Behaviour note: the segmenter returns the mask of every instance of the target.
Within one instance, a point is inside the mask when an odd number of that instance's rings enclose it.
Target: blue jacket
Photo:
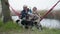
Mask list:
[[[22,15],[21,18],[22,19],[25,17],[29,18],[27,17],[29,16],[27,16],[29,11],[31,14],[32,12],[30,9],[26,14],[26,11],[24,10],[22,10],[21,15]]]
[[[21,16],[22,14],[21,19],[25,17],[26,17],[27,14],[24,9],[23,11],[22,9]]]
[[[29,12],[32,13],[32,10],[30,8]]]

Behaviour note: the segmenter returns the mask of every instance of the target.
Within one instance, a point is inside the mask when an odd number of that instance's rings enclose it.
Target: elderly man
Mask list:
[[[23,9],[21,13],[21,19],[22,19],[26,17],[28,19],[30,17],[28,17],[31,12],[32,14],[32,11],[25,5],[24,4]]]
[[[21,12],[21,20],[22,18],[21,24],[25,26],[27,29],[32,23],[33,22],[29,21],[29,15],[31,12],[31,10],[25,5],[24,4],[23,9]]]
[[[27,6],[25,5],[24,4],[23,9],[21,13],[21,19],[22,19],[27,16],[28,11],[27,10]]]

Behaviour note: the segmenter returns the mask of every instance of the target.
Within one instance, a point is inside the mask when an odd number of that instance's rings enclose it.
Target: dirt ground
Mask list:
[[[4,32],[0,32],[0,34],[39,34],[39,31],[35,31],[29,30],[23,30],[21,31],[12,31]]]

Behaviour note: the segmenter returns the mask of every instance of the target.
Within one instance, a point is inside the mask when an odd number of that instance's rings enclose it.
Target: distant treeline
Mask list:
[[[54,19],[59,19],[60,21],[60,10],[52,10],[49,14],[45,16],[45,18]],[[42,17],[48,10],[38,10],[38,12],[39,12]],[[11,10],[11,15],[14,16],[16,16],[16,14],[12,11]],[[18,14],[20,12],[18,9]]]
[[[52,10],[49,14],[45,16],[45,18],[54,19],[60,19],[60,10]],[[48,10],[38,10],[38,12],[39,12],[42,17]],[[16,15],[12,10],[11,15],[16,16]],[[20,12],[19,10],[18,12]]]
[[[45,18],[54,19],[59,19],[60,21],[60,10],[53,10],[46,16],[45,17]],[[42,16],[48,11],[46,10],[41,10],[43,11],[39,11],[39,12],[41,15]]]

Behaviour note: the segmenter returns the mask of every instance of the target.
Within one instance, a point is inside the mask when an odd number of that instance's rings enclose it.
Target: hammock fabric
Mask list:
[[[16,11],[11,7],[12,11],[18,16],[21,16],[19,15],[21,14]]]

